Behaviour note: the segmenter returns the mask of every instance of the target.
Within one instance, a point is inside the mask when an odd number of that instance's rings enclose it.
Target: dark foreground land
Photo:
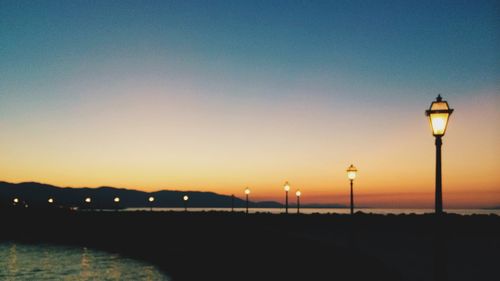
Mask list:
[[[359,214],[353,215],[282,215],[217,212],[80,212],[61,210],[25,210],[3,209],[0,213],[0,241],[65,244],[92,247],[146,260],[157,265],[176,281],[190,280],[229,280],[234,281],[255,280],[437,280],[498,280],[500,251],[500,216],[471,216],[449,215],[438,217],[431,215],[373,215]]]

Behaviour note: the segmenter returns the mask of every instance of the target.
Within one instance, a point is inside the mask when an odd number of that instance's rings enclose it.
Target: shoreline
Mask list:
[[[354,216],[338,214],[252,214],[221,212],[80,212],[61,210],[23,210],[3,209],[0,214],[4,226],[0,234],[0,241],[9,241],[63,245],[84,246],[116,253],[155,264],[175,281],[207,279],[214,280],[322,280],[326,277],[344,280],[432,280],[435,270],[436,252],[443,252],[447,258],[438,258],[436,262],[445,264],[450,280],[484,279],[495,275],[494,263],[500,248],[500,217],[493,215],[475,215],[465,216],[450,214],[439,217],[431,215],[379,215],[358,213]]]

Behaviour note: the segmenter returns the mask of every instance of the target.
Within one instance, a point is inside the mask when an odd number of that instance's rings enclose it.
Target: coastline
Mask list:
[[[465,216],[450,214],[440,217],[429,215],[381,215],[357,213],[353,216],[337,214],[291,215],[261,213],[248,215],[238,212],[78,212],[63,210],[27,210],[3,209],[0,216],[4,226],[0,234],[0,241],[14,241],[24,243],[47,243],[90,247],[117,253],[150,262],[158,266],[175,281],[208,279],[206,280],[323,280],[327,278],[345,280],[432,280],[437,263],[443,265],[450,280],[482,280],[495,276],[495,263],[500,247],[500,217],[493,215],[473,215]]]

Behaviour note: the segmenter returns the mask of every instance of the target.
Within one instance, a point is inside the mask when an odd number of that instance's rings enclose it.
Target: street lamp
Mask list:
[[[288,193],[290,189],[290,186],[288,182],[285,182],[284,188],[285,192],[285,213],[288,214]]]
[[[357,170],[355,166],[351,164],[348,168],[347,170],[347,174],[348,178],[350,181],[350,210],[351,216],[354,212],[354,208],[353,189],[353,182],[356,177]]]
[[[120,203],[120,199],[119,197],[115,197],[114,199],[115,207],[115,211],[118,211],[119,203]]]
[[[187,203],[189,199],[190,198],[186,195],[184,195],[183,198],[184,204],[184,208],[186,212],[187,210]]]
[[[301,191],[299,190],[296,191],[297,201],[297,214],[301,213],[300,212],[300,201]]]
[[[91,210],[90,205],[92,201],[93,200],[89,197],[87,197],[86,199],[85,197],[85,201],[84,199],[85,203],[89,206],[89,210],[90,208]]]
[[[150,211],[152,211],[153,205],[154,200],[155,202],[155,198],[152,196],[151,195],[148,199],[148,201],[150,204]]]
[[[441,96],[439,94],[435,101],[432,102],[430,108],[425,112],[429,119],[433,135],[435,137],[436,153],[436,168],[435,191],[435,213],[440,215],[443,211],[442,200],[442,186],[441,163],[441,154],[442,138],[447,130],[448,120],[454,109],[449,108],[447,101],[443,101]]]
[[[249,199],[250,189],[248,187],[245,189],[246,201],[246,212],[248,215],[249,211]]]
[[[49,207],[52,207],[55,201],[52,197],[49,197],[47,201],[49,205]]]
[[[14,198],[13,200],[13,204],[16,205],[19,203],[19,199],[18,198]]]

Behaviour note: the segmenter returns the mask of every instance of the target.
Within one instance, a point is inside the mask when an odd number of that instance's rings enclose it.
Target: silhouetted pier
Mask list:
[[[470,216],[449,215],[438,217],[431,215],[373,215],[359,214],[353,215],[294,215],[248,214],[237,212],[82,212],[62,210],[3,209],[0,213],[2,224],[0,240],[13,240],[18,242],[35,243],[42,242],[92,247],[142,259],[156,264],[176,281],[193,280],[433,280],[435,266],[446,265],[444,274],[451,280],[484,280],[489,276],[494,276],[500,245],[500,216]],[[439,236],[431,232],[437,224],[442,231]]]

